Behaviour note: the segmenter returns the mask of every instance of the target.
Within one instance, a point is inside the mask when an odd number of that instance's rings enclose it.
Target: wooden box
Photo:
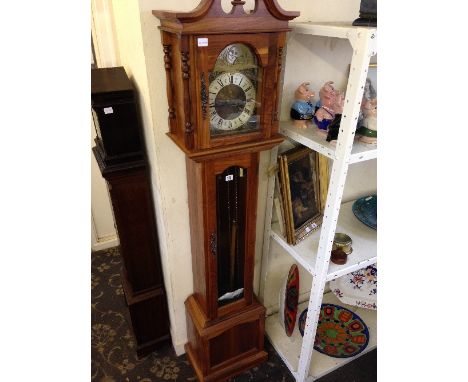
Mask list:
[[[134,89],[123,67],[116,67],[114,68],[108,68],[92,69],[91,74],[91,90],[92,112],[97,135],[96,142],[96,146],[99,150],[102,158],[106,163],[111,164],[119,163],[137,158],[142,158],[143,154],[140,133],[140,128]]]

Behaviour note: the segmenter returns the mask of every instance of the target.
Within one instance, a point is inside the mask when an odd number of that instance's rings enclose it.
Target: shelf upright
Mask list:
[[[323,145],[313,141],[308,142],[304,136],[308,133],[299,135],[288,122],[281,122],[281,132],[292,139],[308,146],[332,159],[333,161],[327,198],[320,235],[315,264],[311,269],[313,278],[304,335],[302,342],[297,370],[292,369],[289,361],[279,352],[298,382],[311,381],[317,377],[309,377],[309,372],[313,350],[314,341],[321,307],[325,285],[328,280],[330,257],[333,240],[336,229],[349,164],[376,158],[378,150],[364,148],[361,153],[359,147],[353,148],[356,126],[358,119],[370,58],[376,54],[376,46],[377,34],[375,28],[355,27],[341,23],[290,23],[294,33],[349,39],[353,51],[344,107],[342,117],[339,137],[336,144],[336,148],[331,146],[325,141]],[[271,236],[272,236],[271,221],[275,176],[270,176],[267,188],[268,195],[264,239],[261,277],[265,285]],[[272,167],[276,162],[276,149],[270,156]],[[263,299],[264,291],[261,286],[260,295]],[[370,259],[362,264],[368,263]]]
[[[259,283],[259,297],[262,302],[264,298],[264,287],[267,276],[270,245],[271,225],[274,196],[275,182],[275,174],[277,170],[277,166],[278,146],[276,146],[270,150],[270,166],[268,169],[267,198],[266,203],[265,224],[261,265],[261,271]]]

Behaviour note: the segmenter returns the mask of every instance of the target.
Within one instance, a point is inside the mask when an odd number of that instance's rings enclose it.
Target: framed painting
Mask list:
[[[284,222],[287,242],[293,245],[302,240],[308,235],[320,227],[327,195],[329,175],[328,172],[328,159],[312,150],[306,147],[300,146],[285,152],[278,157],[279,175]]]

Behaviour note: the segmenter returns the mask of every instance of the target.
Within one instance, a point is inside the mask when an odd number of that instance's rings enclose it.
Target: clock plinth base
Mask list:
[[[197,301],[192,294],[186,301],[188,337],[188,342],[185,346],[186,352],[199,380],[203,382],[223,381],[268,360],[267,354],[264,350],[264,337],[265,309],[255,298],[253,303],[240,311],[216,321],[208,321]]]

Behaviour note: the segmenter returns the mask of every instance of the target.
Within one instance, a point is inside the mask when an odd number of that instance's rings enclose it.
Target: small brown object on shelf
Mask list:
[[[339,249],[334,249],[336,250],[332,250],[331,255],[331,261],[336,264],[341,265],[346,264],[347,260],[347,256],[348,256],[343,250]]]
[[[334,238],[332,249],[333,250],[340,249],[344,251],[347,255],[350,255],[353,251],[352,245],[352,241],[351,237],[346,234],[342,233],[335,233]]]

